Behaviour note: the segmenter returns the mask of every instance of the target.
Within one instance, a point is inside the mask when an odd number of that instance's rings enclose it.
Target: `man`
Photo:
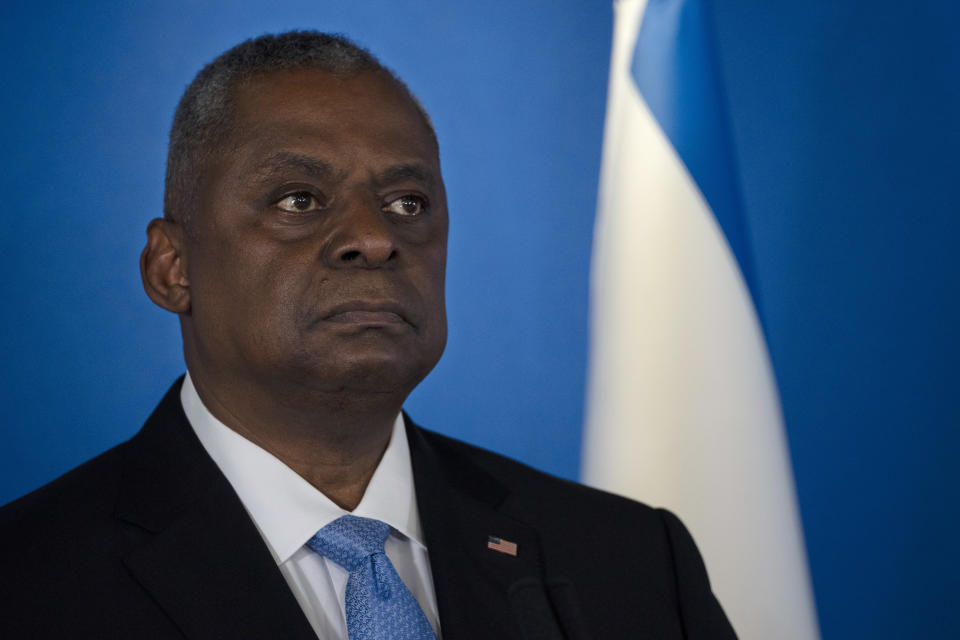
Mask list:
[[[198,74],[177,109],[171,134],[164,218],[151,221],[140,265],[147,295],[180,318],[187,369],[134,438],[9,506],[0,514],[0,637],[193,638],[732,638],[733,633],[709,588],[703,565],[689,535],[673,515],[543,475],[518,463],[423,430],[400,413],[405,398],[436,363],[446,343],[444,294],[447,212],[436,139],[428,117],[401,81],[365,52],[342,38],[312,33],[290,33],[248,41],[225,53]]]

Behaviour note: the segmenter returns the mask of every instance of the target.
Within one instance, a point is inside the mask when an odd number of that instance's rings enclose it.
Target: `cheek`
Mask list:
[[[309,259],[300,259],[295,255],[264,252],[258,255],[252,255],[242,269],[244,277],[236,286],[243,291],[242,297],[251,309],[256,309],[260,320],[273,323],[274,328],[290,329],[308,320],[313,311],[318,287],[322,285],[316,265]]]
[[[246,327],[266,339],[265,328],[289,327],[294,322],[299,311],[297,301],[302,301],[301,293],[304,268],[290,254],[249,240],[242,242],[222,242],[211,246],[204,252],[196,283],[192,282],[199,311],[217,316],[219,325]]]
[[[418,289],[425,298],[442,300],[443,296],[445,278],[446,256],[445,246],[438,244],[431,245],[423,245],[415,248],[410,252],[414,257],[408,267],[408,272],[415,281]]]
[[[430,331],[440,342],[445,342],[446,334],[445,279],[445,271],[446,257],[445,252],[442,248],[428,254],[425,258],[420,275],[420,290],[423,296],[430,322]]]

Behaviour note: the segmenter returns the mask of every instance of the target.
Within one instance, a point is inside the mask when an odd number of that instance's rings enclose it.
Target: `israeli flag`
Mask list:
[[[621,0],[615,3],[615,24],[592,268],[590,370],[582,478],[589,484],[672,510],[686,523],[703,554],[714,591],[742,639],[817,639],[819,635],[789,455],[775,381],[757,309],[753,268],[707,9],[699,0]]]

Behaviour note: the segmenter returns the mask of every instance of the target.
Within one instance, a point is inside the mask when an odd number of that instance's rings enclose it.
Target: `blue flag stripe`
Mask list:
[[[714,214],[738,263],[756,306],[759,301],[729,132],[729,123],[715,58],[715,49],[706,6],[701,0],[649,0],[642,19],[631,66],[631,74],[639,92],[687,168]]]

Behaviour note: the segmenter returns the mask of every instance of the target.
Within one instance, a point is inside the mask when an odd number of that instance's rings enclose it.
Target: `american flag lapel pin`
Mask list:
[[[517,557],[518,547],[517,543],[493,536],[488,536],[487,548],[497,552]]]

